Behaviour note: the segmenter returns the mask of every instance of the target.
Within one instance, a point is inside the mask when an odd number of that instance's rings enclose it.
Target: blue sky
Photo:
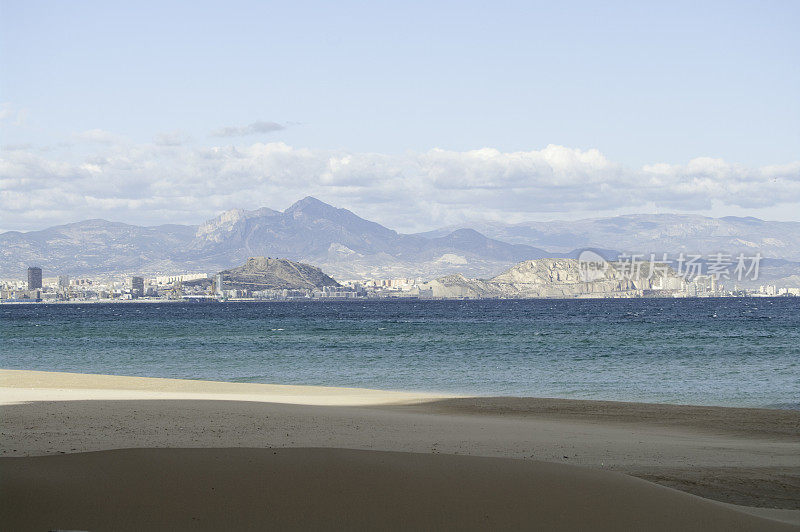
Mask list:
[[[800,195],[800,79],[800,2],[403,2],[45,2],[0,1],[0,91],[3,156],[1,201],[6,211],[0,227],[22,229],[92,217],[105,217],[135,222],[190,221],[226,208],[283,207],[306,192],[368,214],[383,214],[385,223],[411,229],[470,218],[536,219],[658,210],[714,214],[752,214],[780,219],[793,217]],[[557,194],[566,173],[589,173],[587,179],[617,179],[619,190],[652,176],[647,167],[670,165],[664,180],[626,202],[594,195],[559,212]],[[618,170],[598,176],[596,163],[562,167],[543,157],[554,174],[554,189],[543,191],[546,174],[531,175],[534,186],[521,185],[533,162],[515,166],[511,154],[540,153],[550,144],[585,154],[595,149]],[[236,178],[196,161],[214,147],[236,147],[257,159],[234,170]],[[783,198],[747,202],[744,187],[739,197],[711,197],[706,203],[684,198],[746,179],[759,191],[773,182],[769,193]],[[309,175],[309,166],[323,168],[346,156],[360,164],[358,172],[324,178]],[[253,147],[281,144],[300,154],[310,149],[314,164],[291,157],[263,164],[264,151]],[[147,202],[135,194],[107,190],[107,183],[133,179],[160,201]],[[429,169],[421,161],[435,148],[461,158],[455,167]],[[484,147],[500,152],[489,169],[462,166]],[[390,209],[370,207],[417,191],[429,199]],[[722,160],[729,170],[720,174],[720,162],[705,164],[700,175],[714,178],[698,188],[690,160]],[[73,191],[70,201],[48,204],[42,192],[60,185]],[[180,195],[163,195],[170,167]],[[224,192],[202,187],[202,183],[223,175]],[[414,211],[431,220],[428,224],[406,222]],[[467,175],[471,194],[451,182]],[[152,144],[172,145],[172,151],[156,150]],[[296,176],[285,181],[268,173]],[[449,184],[437,186],[445,173]],[[143,167],[159,170],[136,174]]]

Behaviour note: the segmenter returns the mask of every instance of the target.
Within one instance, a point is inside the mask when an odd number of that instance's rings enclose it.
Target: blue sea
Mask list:
[[[343,386],[485,395],[505,395],[790,408],[800,408],[800,298],[730,298],[702,299],[416,301],[388,300],[327,302],[66,304],[0,306],[0,367],[6,368],[247,382]]]

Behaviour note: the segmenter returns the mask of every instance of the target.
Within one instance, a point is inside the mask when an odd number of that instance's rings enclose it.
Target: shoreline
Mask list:
[[[0,369],[0,413],[3,419],[0,467],[19,459],[32,468],[41,459],[57,460],[78,455],[77,462],[95,460],[98,452],[124,453],[125,448],[150,452],[164,448],[178,451],[173,460],[199,449],[215,449],[215,456],[247,451],[257,461],[266,450],[294,449],[299,453],[359,451],[345,460],[355,467],[374,459],[374,453],[397,453],[396,466],[430,458],[459,457],[465,472],[483,458],[502,459],[505,469],[562,466],[600,475],[613,485],[618,474],[723,503],[759,507],[771,517],[772,508],[781,508],[781,519],[800,520],[800,415],[799,411],[516,397],[469,397],[345,388],[236,383]],[[436,460],[425,467],[438,468]]]
[[[672,409],[694,409],[701,411],[724,409],[729,411],[800,412],[800,403],[781,403],[777,405],[752,406],[670,402],[656,402],[616,399],[582,398],[545,396],[479,394],[422,390],[411,390],[304,384],[278,384],[254,382],[243,382],[167,377],[148,377],[140,376],[43,370],[14,369],[0,367],[0,388],[82,389],[143,391],[168,393],[219,394],[222,400],[240,396],[238,400],[245,400],[243,396],[248,395],[253,400],[276,402],[276,398],[284,398],[291,404],[333,404],[309,402],[306,398],[321,396],[334,397],[343,404],[352,399],[359,404],[383,404],[452,399],[467,402],[472,401],[476,410],[497,410],[500,403],[507,414],[524,412],[527,408],[521,407],[526,403],[551,403],[559,405],[559,409],[573,405],[632,406]],[[450,408],[458,408],[455,400]]]

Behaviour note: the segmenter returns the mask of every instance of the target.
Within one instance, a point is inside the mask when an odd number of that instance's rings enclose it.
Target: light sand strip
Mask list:
[[[247,401],[305,405],[334,406],[350,406],[410,404],[455,397],[451,395],[376,390],[355,388],[249,383],[237,383],[210,381],[87,374],[0,369],[0,404],[11,404],[34,401],[107,400],[143,400],[147,399],[216,400]]]

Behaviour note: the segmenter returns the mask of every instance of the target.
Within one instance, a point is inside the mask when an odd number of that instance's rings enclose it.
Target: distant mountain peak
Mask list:
[[[355,234],[363,234],[372,233],[370,240],[381,239],[394,239],[398,236],[396,232],[377,223],[362,218],[348,209],[334,207],[311,196],[307,196],[295,203],[284,211],[284,215],[290,216],[296,220],[314,224],[321,221],[323,226],[332,224],[347,232]]]
[[[254,218],[278,215],[282,213],[281,212],[265,207],[252,211],[247,211],[243,209],[231,209],[222,213],[200,225],[196,232],[196,238],[207,238],[211,240],[219,241],[223,237],[220,233],[231,232],[240,221],[250,218]]]
[[[224,228],[230,229],[235,224],[246,216],[246,212],[242,209],[233,209],[223,212],[214,218],[207,221],[199,226],[196,232],[196,238],[205,238],[210,237]]]
[[[488,238],[477,230],[470,228],[461,228],[454,231],[447,236],[452,239],[474,240],[481,241],[488,240]]]
[[[290,208],[300,208],[308,206],[319,206],[332,207],[332,206],[312,196],[307,196],[295,202]]]
[[[318,219],[335,220],[339,222],[359,220],[362,219],[347,209],[342,208],[338,208],[317,199],[311,196],[307,196],[293,204],[283,212],[284,214],[296,218]]]
[[[294,203],[283,212],[290,213],[300,212],[307,213],[329,211],[341,211],[345,209],[339,209],[317,199],[311,196],[306,196],[306,197]]]

